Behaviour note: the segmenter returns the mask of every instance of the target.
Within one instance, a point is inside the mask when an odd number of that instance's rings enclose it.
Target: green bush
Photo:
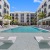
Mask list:
[[[13,20],[9,23],[12,25],[18,25],[18,23],[17,19]]]

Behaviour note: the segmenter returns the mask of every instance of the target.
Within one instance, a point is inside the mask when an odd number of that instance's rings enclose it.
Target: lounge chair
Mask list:
[[[50,39],[46,39],[41,36],[35,36],[34,38],[36,39],[38,43],[48,43],[50,40]]]
[[[49,36],[48,38],[50,38]]]
[[[16,37],[10,37],[7,39],[0,39],[0,42],[7,43],[14,43],[16,39]]]
[[[3,39],[5,37],[0,37],[0,39]]]

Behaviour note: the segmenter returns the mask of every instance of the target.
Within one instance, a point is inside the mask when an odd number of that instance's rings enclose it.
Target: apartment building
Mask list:
[[[48,23],[49,21],[50,23],[50,0],[44,0],[40,5],[37,10],[37,15],[38,17],[39,12],[43,12],[47,15],[42,19],[40,19],[37,17],[37,21],[39,22],[43,22],[41,21],[43,20],[44,23],[44,21]]]
[[[7,0],[0,0],[0,17],[2,17],[6,14],[9,14],[10,16],[10,5]]]
[[[25,24],[32,25],[33,23],[31,19],[35,18],[36,17],[34,12],[12,12],[11,11],[10,16],[12,16],[13,19],[18,19],[18,23],[23,24]]]

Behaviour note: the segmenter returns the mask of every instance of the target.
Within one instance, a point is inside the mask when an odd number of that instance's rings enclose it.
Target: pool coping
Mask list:
[[[2,28],[1,27],[0,32],[5,30],[12,29],[18,27],[17,25],[15,26],[10,26],[6,28]]]
[[[0,32],[4,31],[5,30],[12,29],[17,27],[21,27],[19,26],[14,26],[16,27],[11,27],[6,29],[0,30]],[[34,27],[35,28],[39,28],[37,29],[44,30],[50,32],[50,31],[42,28]],[[40,33],[39,31],[38,33]],[[18,32],[17,31],[17,33],[18,33]],[[26,31],[26,33],[27,33],[27,32]],[[30,31],[30,33],[31,33],[31,32]],[[32,33],[33,33],[33,32],[32,31]],[[35,33],[35,32],[34,31],[34,33]]]
[[[41,28],[38,28],[44,30],[45,30],[50,32],[49,30]]]

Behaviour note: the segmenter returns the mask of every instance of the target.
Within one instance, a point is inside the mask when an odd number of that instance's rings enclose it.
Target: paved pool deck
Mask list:
[[[50,41],[48,45],[47,43],[45,44],[38,44],[38,43],[34,38],[34,36],[42,36],[47,39],[50,35],[50,33],[0,33],[0,36],[4,36],[6,39],[10,36],[16,36],[17,37],[15,43],[13,44],[5,44],[7,43],[4,44],[0,42],[0,50],[50,50]]]
[[[4,27],[0,26],[0,32],[6,30],[18,27],[17,25],[9,25],[11,26]]]

